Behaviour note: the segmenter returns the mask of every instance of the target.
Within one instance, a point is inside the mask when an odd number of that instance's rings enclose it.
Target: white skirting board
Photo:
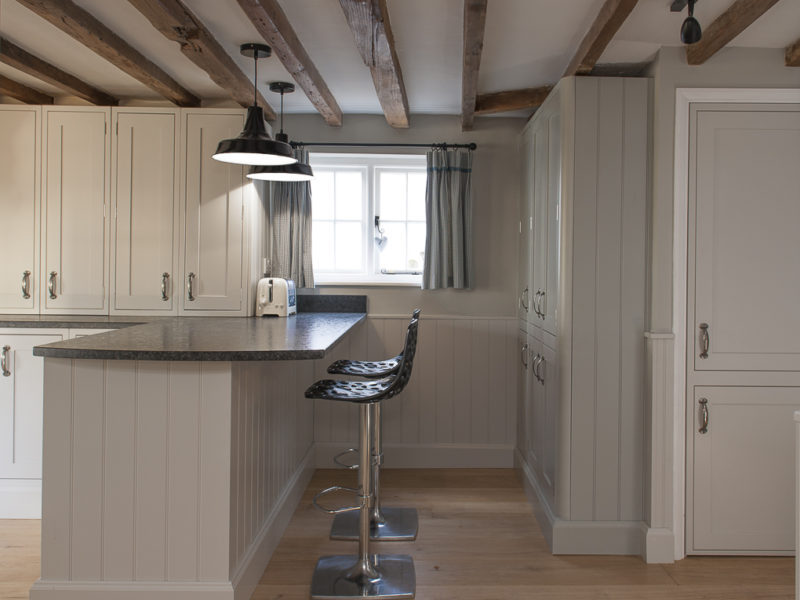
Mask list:
[[[648,527],[642,521],[571,521],[558,518],[553,513],[544,496],[533,472],[519,454],[515,451],[515,466],[521,470],[525,490],[533,506],[536,517],[545,538],[554,554],[615,555],[638,555],[644,557]]]
[[[514,464],[514,446],[503,444],[439,444],[384,444],[384,468],[512,468]],[[356,447],[356,443],[318,442],[315,444],[316,460],[316,468],[338,468],[333,461],[333,457],[349,447]]]
[[[41,519],[41,480],[35,479],[0,479],[0,519]]]

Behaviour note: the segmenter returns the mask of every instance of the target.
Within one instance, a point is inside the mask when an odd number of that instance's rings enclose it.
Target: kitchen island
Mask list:
[[[316,378],[314,358],[322,358],[366,317],[364,313],[301,313],[291,318],[168,318],[97,335],[35,347],[33,354],[44,357],[44,434],[41,579],[31,588],[31,600],[237,599],[250,597],[306,486],[313,467],[313,403],[303,397],[303,390]]]

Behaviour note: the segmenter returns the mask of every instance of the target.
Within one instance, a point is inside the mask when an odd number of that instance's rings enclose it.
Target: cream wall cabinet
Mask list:
[[[21,333],[17,330],[0,330],[0,518],[40,518],[41,505],[42,427],[43,370],[43,359],[32,355],[33,346],[62,340],[68,336],[65,330],[36,329]]]
[[[79,314],[106,314],[108,310],[108,202],[110,187],[110,138],[107,133],[111,109],[74,107],[44,107],[42,217],[42,267],[39,279],[44,313]]]
[[[39,238],[41,123],[41,108],[28,106],[0,106],[0,137],[4,142],[0,148],[0,236],[3,248],[0,264],[0,313],[36,313],[39,309],[39,286],[36,277],[39,271]]]
[[[115,109],[111,110],[115,133],[112,146],[112,241],[111,314],[177,314],[178,303],[174,295],[183,289],[176,277],[179,249],[179,109]]]
[[[530,315],[526,322],[529,359],[527,391],[521,391],[519,412],[525,414],[525,430],[520,434],[518,458],[543,510],[538,512],[545,535],[555,553],[639,553],[642,546],[644,425],[643,388],[644,377],[645,241],[648,182],[648,80],[582,77],[562,79],[523,130],[523,179],[533,172],[533,185],[523,180],[522,213],[533,212],[531,272],[520,275],[532,283]]]

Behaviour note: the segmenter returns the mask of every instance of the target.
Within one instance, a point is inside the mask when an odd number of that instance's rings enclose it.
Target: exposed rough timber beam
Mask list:
[[[552,89],[553,86],[538,87],[484,94],[477,96],[475,113],[481,115],[532,108],[536,108],[542,104]]]
[[[691,65],[699,65],[705,62],[748,27],[769,9],[780,0],[736,0],[728,9],[703,30],[701,40],[695,44],[686,46],[687,62]]]
[[[358,49],[365,63],[370,69],[379,100],[388,123],[395,128],[408,128],[408,103],[400,67],[396,52],[386,4],[386,0],[339,0],[355,40]]]
[[[253,83],[249,77],[245,75],[232,58],[205,26],[180,0],[129,0],[152,24],[160,32],[168,39],[178,43],[183,54],[197,66],[205,71],[214,82],[229,94],[236,102],[245,107],[252,105],[254,97]],[[264,109],[265,119],[274,120],[277,116],[259,91],[258,104]]]
[[[74,76],[59,69],[53,65],[31,54],[4,38],[0,38],[0,61],[16,69],[59,88],[70,94],[81,98],[95,105],[113,106],[118,104],[118,99],[88,84]]]
[[[786,48],[785,58],[786,56],[786,66],[800,66],[800,38],[795,43]]]
[[[342,126],[342,112],[337,102],[300,41],[277,0],[238,0],[239,5],[297,83],[324,119],[329,126]]]
[[[462,131],[471,130],[473,126],[477,97],[478,77],[483,44],[487,5],[487,0],[464,0],[463,49],[462,92]]]
[[[606,0],[562,76],[580,75],[589,74],[592,70],[608,44],[636,5],[639,0]]]
[[[89,13],[70,0],[16,0],[21,4],[86,46],[120,69],[172,102],[180,106],[199,106],[201,100],[184,88],[165,72]]]
[[[54,98],[39,91],[14,81],[4,76],[0,75],[0,95],[8,96],[21,101],[27,104],[54,104]]]

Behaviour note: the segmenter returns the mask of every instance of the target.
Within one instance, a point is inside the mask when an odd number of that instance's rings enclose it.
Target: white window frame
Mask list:
[[[349,167],[353,168],[366,167],[365,197],[363,203],[362,239],[365,240],[363,261],[364,271],[357,273],[352,273],[314,270],[315,285],[322,286],[328,285],[363,286],[396,286],[421,287],[423,275],[399,274],[383,274],[378,271],[378,250],[374,241],[374,220],[380,200],[376,173],[378,169],[418,170],[425,172],[427,167],[425,154],[396,154],[328,153],[312,152],[309,156],[309,162],[313,169],[338,168]]]

